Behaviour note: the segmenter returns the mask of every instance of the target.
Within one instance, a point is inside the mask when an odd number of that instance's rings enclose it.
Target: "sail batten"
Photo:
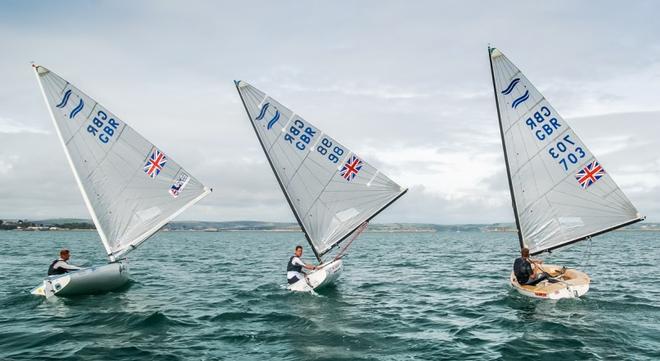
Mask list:
[[[111,260],[124,255],[141,244],[181,212],[207,195],[210,191],[168,155],[144,138],[109,110],[70,83],[44,67],[34,65],[36,75],[53,122],[78,186],[107,253]]]
[[[405,190],[345,146],[273,98],[241,80],[236,86],[252,126],[286,199],[314,252],[319,260],[360,226],[405,192]]]
[[[564,246],[643,219],[603,166],[566,121],[531,83],[522,72],[497,49],[489,49],[492,76],[506,166],[512,200],[521,246],[529,248],[532,255]]]

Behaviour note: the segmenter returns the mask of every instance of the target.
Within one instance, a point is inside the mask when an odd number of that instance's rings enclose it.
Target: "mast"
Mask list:
[[[508,182],[512,204],[518,236],[519,244],[521,249],[525,247],[522,234],[514,192],[509,164],[504,135],[504,132],[502,124],[499,104],[495,79],[491,54],[494,49],[488,46],[488,53],[493,87],[497,111],[501,140],[504,156]]]
[[[288,193],[285,188],[273,164],[271,159],[254,123],[253,122],[249,111],[244,99],[243,98],[239,86],[240,81],[234,81],[238,93],[240,97],[245,110],[249,118],[250,123],[253,128],[261,146],[265,154],[269,164],[286,199],[296,219],[304,234],[306,239],[310,246],[315,256],[319,262],[322,262],[321,255],[315,249],[310,237],[294,207]]]
[[[109,245],[108,239],[100,225],[98,218],[92,206],[88,196],[83,186],[68,149],[67,148],[56,120],[55,116],[49,102],[43,85],[39,75],[39,71],[40,65],[32,64],[45,102],[60,141],[72,172],[81,193],[86,206],[91,216],[96,229],[100,237],[110,262],[115,262],[115,258]],[[40,67],[49,71],[47,68]]]

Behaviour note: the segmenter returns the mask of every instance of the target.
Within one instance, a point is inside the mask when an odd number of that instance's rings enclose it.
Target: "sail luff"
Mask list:
[[[33,69],[34,68],[36,77],[50,116],[61,144],[63,148],[69,165],[81,193],[86,206],[91,216],[96,229],[101,239],[101,241],[111,262],[115,261],[108,239],[103,230],[100,224],[100,222],[92,205],[78,173],[74,165],[73,160],[66,145],[54,113],[50,105],[41,79],[39,75],[39,65],[32,64]]]
[[[517,207],[513,186],[510,167],[507,152],[503,126],[502,122],[495,78],[491,54],[494,49],[489,46],[488,49],[488,55],[494,94],[498,118],[498,121],[505,163],[510,194],[513,210],[520,247],[522,249],[524,246],[523,238]]]
[[[280,177],[273,164],[272,160],[260,135],[252,119],[252,117],[239,88],[240,81],[234,81],[238,93],[248,117],[250,123],[253,128],[270,166],[287,201],[297,221],[303,232],[305,237],[318,261],[322,261],[321,257],[315,248],[306,228],[293,205],[287,190],[284,186]],[[275,144],[273,143],[271,147]]]

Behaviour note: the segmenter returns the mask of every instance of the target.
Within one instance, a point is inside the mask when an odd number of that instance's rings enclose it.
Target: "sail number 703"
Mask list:
[[[578,146],[574,140],[572,140],[569,134],[567,134],[553,146],[548,149],[548,154],[554,159],[558,159],[558,162],[566,172],[569,170],[569,164],[577,164],[580,159],[584,158],[586,154],[582,147]],[[573,151],[569,150],[569,147],[573,148]]]

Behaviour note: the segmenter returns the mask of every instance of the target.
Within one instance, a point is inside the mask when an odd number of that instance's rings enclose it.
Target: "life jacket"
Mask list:
[[[54,268],[55,264],[61,260],[59,259],[55,260],[50,264],[50,265],[48,269],[48,275],[58,275],[63,274],[68,272],[68,270],[64,268],[60,267],[58,268]]]
[[[523,284],[527,282],[532,274],[532,268],[530,262],[519,256],[514,262],[514,266],[513,267],[515,276],[518,283]]]
[[[287,272],[292,272],[290,271],[301,273],[303,267],[300,265],[294,265],[293,263],[293,259],[297,257],[296,256],[292,256],[289,261],[287,265]]]

